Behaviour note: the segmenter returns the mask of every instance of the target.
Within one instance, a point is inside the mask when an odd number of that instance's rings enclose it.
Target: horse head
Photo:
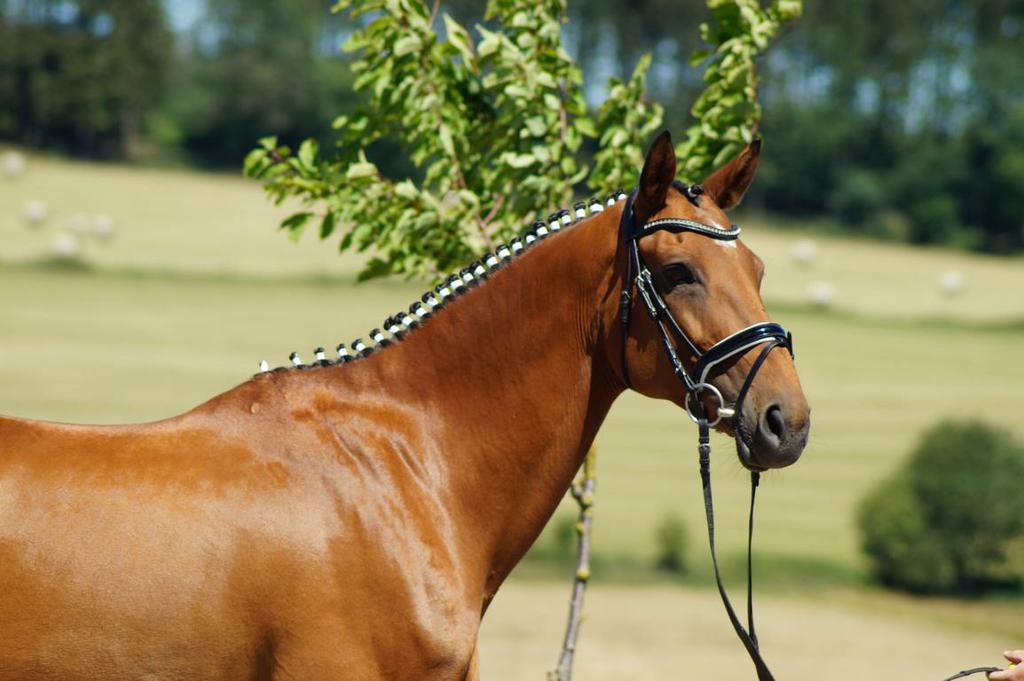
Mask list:
[[[737,205],[751,182],[758,164],[760,140],[748,145],[734,160],[711,174],[701,185],[684,186],[676,180],[676,156],[669,134],[664,132],[653,144],[645,161],[637,190],[627,204],[621,226],[619,262],[625,271],[622,308],[616,323],[625,329],[617,363],[624,382],[645,395],[671,400],[695,415],[697,411],[718,429],[735,436],[740,463],[752,470],[784,467],[796,462],[805,447],[809,430],[809,409],[793,363],[791,339],[778,325],[771,324],[759,292],[765,265],[738,237],[739,229],[731,223],[725,212]]]

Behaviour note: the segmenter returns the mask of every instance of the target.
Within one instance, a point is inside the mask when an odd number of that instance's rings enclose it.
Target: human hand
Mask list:
[[[1005,670],[991,673],[988,677],[990,681],[1024,681],[1024,650],[1016,650],[1012,651],[1006,651],[1002,654],[1012,664]]]

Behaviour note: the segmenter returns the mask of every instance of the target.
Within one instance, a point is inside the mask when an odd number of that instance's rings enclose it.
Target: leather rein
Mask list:
[[[748,526],[747,567],[747,627],[739,620],[722,581],[715,545],[714,511],[710,471],[710,429],[723,418],[735,419],[733,431],[738,451],[743,446],[739,429],[743,403],[754,378],[772,350],[782,346],[793,356],[792,335],[780,325],[772,322],[755,323],[726,337],[704,350],[691,340],[675,318],[655,284],[652,275],[639,250],[639,239],[658,231],[690,232],[718,240],[735,241],[740,233],[740,226],[734,225],[727,229],[683,218],[658,219],[641,225],[636,224],[634,206],[637,189],[626,200],[620,224],[620,231],[627,253],[626,273],[620,298],[621,346],[621,366],[624,383],[632,389],[627,356],[627,348],[635,289],[655,325],[674,372],[686,391],[686,409],[689,416],[698,426],[698,454],[709,543],[717,588],[731,624],[753,662],[759,681],[776,681],[761,655],[754,625],[752,585],[752,545],[756,492],[760,478],[760,471],[751,470],[751,490]],[[746,376],[734,404],[727,405],[721,392],[708,380],[709,374],[717,365],[758,346],[762,347]],[[700,397],[706,390],[719,402],[714,418],[710,422]],[[704,192],[699,185],[686,186],[677,181],[673,185],[693,203]],[[951,681],[971,675],[999,671],[997,667],[980,667],[963,671],[943,681]],[[678,354],[681,347],[696,359],[692,371],[687,370]]]

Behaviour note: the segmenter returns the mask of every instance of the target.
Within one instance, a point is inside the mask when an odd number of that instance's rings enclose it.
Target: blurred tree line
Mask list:
[[[946,243],[1004,253],[1024,248],[1024,37],[1024,3],[1019,0],[808,0],[804,17],[762,61],[763,132],[766,142],[761,174],[747,202],[757,208],[793,217],[833,216],[848,230],[919,243]],[[206,166],[236,167],[258,138],[271,132],[290,144],[309,136],[330,140],[330,121],[354,107],[350,74],[338,47],[350,30],[328,11],[328,0],[0,0],[0,138],[80,155],[110,157],[171,157]],[[701,47],[696,26],[708,16],[703,0],[570,0],[566,40],[592,83],[603,83],[610,74],[628,75],[643,52],[653,52],[650,93],[666,106],[666,126],[680,132],[690,123],[688,111],[700,87],[700,74],[686,64],[688,55]],[[444,8],[468,25],[478,22],[484,2],[444,0]],[[392,175],[403,171],[389,168],[385,144],[375,162]]]

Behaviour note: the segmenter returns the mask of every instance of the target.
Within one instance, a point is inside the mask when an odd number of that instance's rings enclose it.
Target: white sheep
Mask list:
[[[938,285],[941,293],[947,297],[953,297],[957,296],[963,292],[965,285],[964,277],[959,271],[951,270],[941,273],[938,279]]]
[[[113,219],[109,215],[99,214],[94,217],[92,227],[92,232],[100,241],[111,241],[115,235],[115,227]]]
[[[815,281],[808,286],[807,291],[807,296],[810,302],[814,305],[821,308],[829,308],[832,304],[836,293],[835,288],[832,284],[822,281]]]
[[[37,228],[43,225],[48,220],[48,207],[44,202],[36,199],[26,201],[23,210],[23,217],[28,227]]]
[[[0,158],[0,166],[7,177],[14,178],[21,176],[25,172],[27,163],[24,155],[15,151],[7,151]]]
[[[807,267],[813,265],[817,257],[817,249],[816,245],[813,241],[806,239],[801,239],[794,244],[791,253],[791,257],[796,264]]]
[[[51,249],[54,256],[61,259],[71,260],[79,256],[81,248],[80,240],[78,236],[69,232],[62,232],[57,235],[52,243]]]

